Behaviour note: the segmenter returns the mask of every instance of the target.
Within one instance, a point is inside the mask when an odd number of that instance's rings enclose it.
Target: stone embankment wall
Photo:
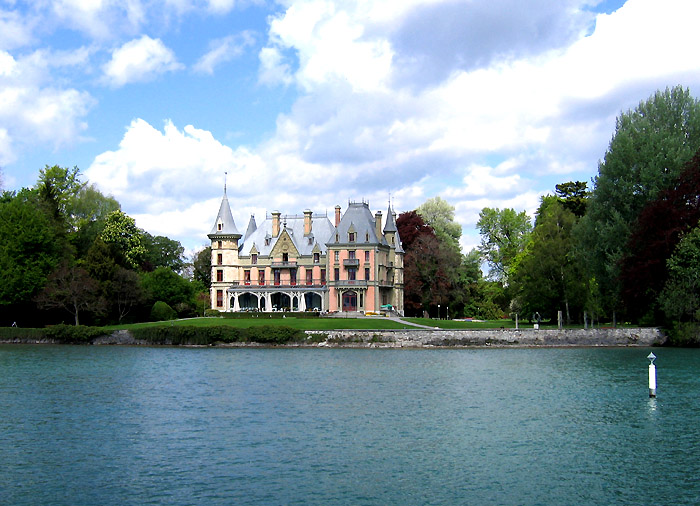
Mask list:
[[[349,330],[341,331],[306,331],[307,335],[320,334],[327,336],[327,340],[318,346],[351,346],[419,348],[423,347],[472,346],[520,347],[557,346],[647,346],[664,344],[666,338],[657,328],[601,328],[593,329],[537,330],[531,329],[517,330],[513,329],[497,330],[436,330],[360,331]]]

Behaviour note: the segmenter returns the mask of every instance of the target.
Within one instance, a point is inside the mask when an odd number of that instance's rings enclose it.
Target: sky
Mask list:
[[[414,209],[437,195],[455,207],[455,218],[463,227],[462,245],[465,252],[478,245],[477,217],[484,207],[517,209],[533,217],[542,197],[564,181],[592,182],[614,132],[615,118],[662,88],[682,85],[700,97],[700,29],[700,2],[693,0],[171,0],[0,0],[0,164],[4,191],[34,185],[44,165],[79,166],[84,179],[118,200],[124,210],[147,232],[179,240],[191,252],[207,244],[225,185],[236,224],[243,232],[252,213],[260,223],[271,210],[300,215],[306,208],[332,217],[334,206],[362,200],[385,213],[390,202],[397,213]]]

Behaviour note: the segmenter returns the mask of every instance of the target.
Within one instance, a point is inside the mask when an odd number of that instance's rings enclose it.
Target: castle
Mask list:
[[[259,226],[252,215],[244,234],[240,233],[235,224],[225,190],[214,226],[210,234],[212,274],[211,293],[211,307],[223,311],[268,311],[377,312],[388,306],[403,315],[403,252],[394,214],[389,205],[383,229],[381,210],[373,216],[367,202],[350,202],[342,217],[340,205],[335,207],[334,223],[324,214],[318,214],[306,209],[302,215],[284,215],[274,210]]]

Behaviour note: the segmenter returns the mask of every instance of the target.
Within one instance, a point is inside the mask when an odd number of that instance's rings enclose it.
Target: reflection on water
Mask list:
[[[466,350],[214,349],[0,346],[0,429],[4,443],[0,447],[0,504],[469,504],[697,504],[700,500],[700,428],[700,350],[656,350],[659,379],[658,398],[648,399],[646,349],[472,349]]]

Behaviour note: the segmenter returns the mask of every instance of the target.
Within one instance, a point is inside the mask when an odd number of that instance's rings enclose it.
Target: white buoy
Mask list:
[[[654,362],[656,357],[652,352],[646,357],[650,360],[648,377],[649,379],[649,398],[656,398],[656,370]]]

